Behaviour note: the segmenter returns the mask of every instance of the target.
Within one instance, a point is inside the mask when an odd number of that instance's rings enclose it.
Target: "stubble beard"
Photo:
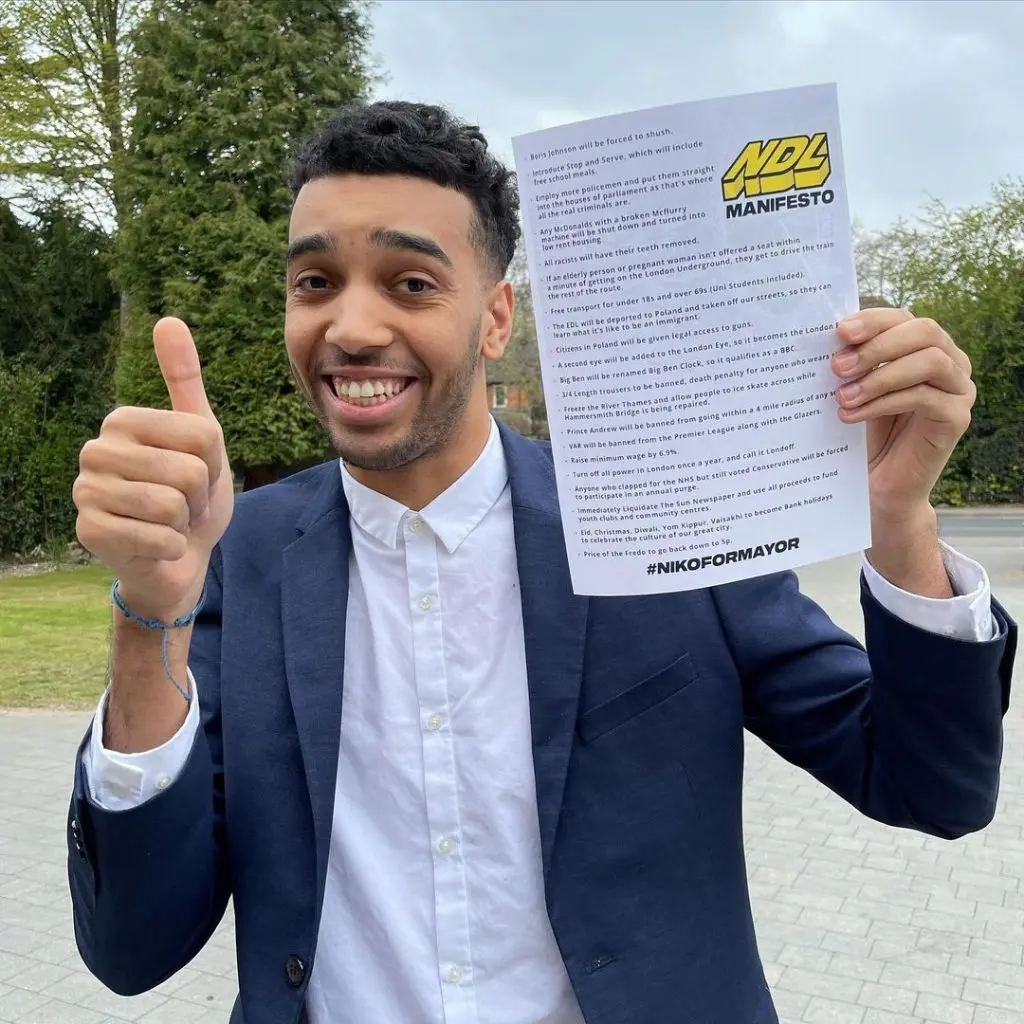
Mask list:
[[[311,406],[335,450],[345,464],[365,471],[386,472],[400,469],[445,447],[456,434],[471,397],[480,360],[479,343],[479,323],[469,337],[464,360],[447,378],[439,396],[431,403],[425,395],[404,435],[389,444],[380,444],[369,438],[366,445],[354,444],[351,438],[336,433],[320,403],[311,401]]]

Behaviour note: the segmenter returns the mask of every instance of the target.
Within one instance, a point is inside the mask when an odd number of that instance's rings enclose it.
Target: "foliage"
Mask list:
[[[898,225],[889,232],[859,238],[858,259],[861,287],[898,306],[909,306],[916,315],[931,317],[942,325],[971,358],[978,395],[972,424],[935,493],[935,500],[950,503],[1024,501],[1024,180],[1003,182],[994,188],[989,203],[957,210],[936,201],[926,206],[916,226]]]
[[[32,330],[31,319],[33,308],[33,287],[31,276],[27,271],[34,261],[35,239],[30,227],[20,222],[5,203],[0,202],[0,359],[22,350]]]
[[[131,31],[148,4],[145,0],[6,0],[0,19],[0,174],[16,182],[15,201],[19,207],[33,207],[42,193],[86,213],[95,225],[121,219],[127,202],[120,169],[132,108]]]
[[[3,360],[0,364],[0,407],[5,411],[0,420],[0,494],[4,495],[0,515],[0,551],[27,549],[31,540],[42,536],[41,511],[31,484],[24,472],[24,464],[41,442],[40,427],[45,378],[39,371]]]
[[[0,204],[0,280],[12,282],[13,292],[0,292],[0,428],[0,553],[27,550],[49,542],[61,546],[74,536],[75,511],[70,497],[81,447],[96,431],[111,402],[112,342],[116,298],[106,273],[106,237],[57,205],[37,211],[35,227],[17,223]]]
[[[542,381],[536,324],[525,251],[521,248],[517,251],[507,277],[514,286],[516,298],[515,316],[512,333],[503,357],[489,368],[489,379],[499,380],[503,383],[526,387],[530,402],[531,434],[536,437],[547,437],[548,428]]]
[[[282,339],[284,253],[291,200],[287,173],[294,151],[331,110],[366,91],[370,82],[366,5],[356,0],[306,0],[300,5],[277,0],[157,0],[134,36],[136,107],[127,165],[134,210],[120,237],[118,275],[132,298],[117,376],[117,395],[125,402],[167,406],[167,397],[152,353],[151,328],[160,315],[178,315],[191,326],[200,351],[208,394],[224,428],[230,456],[236,466],[294,465],[324,455],[323,434],[294,386]]]
[[[0,420],[0,492],[4,497],[0,509],[0,552],[28,550],[49,543],[63,547],[74,534],[74,508],[70,499],[71,489],[77,469],[78,452],[88,435],[87,429],[64,409],[48,409],[46,398],[50,379],[48,375],[28,365],[0,360],[0,406],[6,413]]]

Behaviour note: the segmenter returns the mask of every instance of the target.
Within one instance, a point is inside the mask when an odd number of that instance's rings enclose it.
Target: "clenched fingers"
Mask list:
[[[217,480],[224,469],[224,443],[220,428],[215,420],[197,414],[131,407],[120,407],[109,414],[104,421],[100,433],[100,437],[115,436],[133,441],[143,446],[194,455],[207,464],[210,484]]]
[[[944,436],[958,439],[966,432],[971,420],[971,406],[969,402],[925,384],[921,384],[889,393],[855,408],[840,408],[839,413],[844,422],[854,423],[907,414],[914,414],[939,427]]]
[[[854,318],[839,325],[838,334],[849,344],[833,356],[833,368],[838,376],[848,378],[857,377],[882,364],[896,361],[914,353],[932,349],[945,355],[966,377],[970,377],[972,370],[969,358],[937,323],[927,318],[916,319],[904,310],[865,310]],[[867,318],[869,313],[893,314],[885,317]],[[877,329],[888,322],[892,324],[883,330]]]
[[[209,464],[198,455],[134,443],[114,433],[86,442],[80,454],[81,474],[75,485],[75,503],[79,508],[91,501],[102,505],[106,487],[113,481],[125,481],[172,489],[182,495],[191,519],[197,519],[206,511],[213,472]]]
[[[887,395],[921,385],[927,385],[950,398],[954,396],[967,396],[973,405],[974,386],[970,378],[947,351],[937,347],[933,347],[909,352],[868,370],[866,375],[839,388],[837,396],[845,409],[855,408]]]
[[[95,508],[113,515],[169,527],[183,535],[187,533],[191,517],[190,509],[184,495],[176,488],[154,483],[133,481],[115,478],[85,475],[78,478],[73,489],[73,499],[80,510]]]
[[[166,525],[115,515],[94,506],[79,512],[76,532],[81,545],[102,559],[111,558],[113,563],[138,558],[175,562],[186,554],[188,546],[187,538],[181,533]]]

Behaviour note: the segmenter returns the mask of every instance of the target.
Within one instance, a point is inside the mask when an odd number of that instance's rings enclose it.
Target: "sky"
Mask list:
[[[826,82],[837,82],[849,197],[853,216],[869,229],[884,229],[899,218],[913,219],[930,196],[957,207],[986,201],[996,180],[1024,175],[1024,4],[1018,0],[929,0],[846,0],[685,2],[681,0],[380,0],[372,15],[375,32],[373,50],[388,78],[377,90],[378,96],[440,103],[483,129],[497,153],[512,162],[512,136],[593,117],[685,101]]]

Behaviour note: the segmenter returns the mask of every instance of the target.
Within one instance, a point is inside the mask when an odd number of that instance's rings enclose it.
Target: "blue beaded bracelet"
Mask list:
[[[111,589],[111,597],[114,604],[126,618],[147,629],[162,631],[161,655],[165,674],[188,704],[191,702],[191,693],[187,691],[175,680],[168,661],[167,652],[167,640],[169,629],[182,628],[192,624],[198,616],[206,596],[205,584],[197,605],[191,612],[168,623],[160,620],[144,618],[130,609],[123,599],[118,589],[118,580],[115,579]]]

